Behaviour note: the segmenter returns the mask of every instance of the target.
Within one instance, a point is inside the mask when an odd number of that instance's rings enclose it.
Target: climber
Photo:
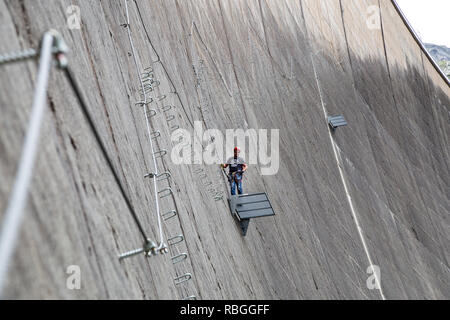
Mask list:
[[[236,195],[236,184],[238,189],[238,194],[243,194],[242,185],[242,179],[243,173],[247,170],[247,166],[248,167],[243,158],[239,157],[240,150],[237,146],[234,149],[234,156],[228,159],[226,164],[221,164],[222,170],[230,166],[228,177],[230,183],[231,189],[231,195]]]

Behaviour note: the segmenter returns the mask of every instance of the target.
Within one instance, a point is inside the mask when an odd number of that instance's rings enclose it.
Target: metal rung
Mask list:
[[[189,273],[187,273],[183,275],[178,277],[174,278],[175,285],[179,285],[192,279],[192,275]]]
[[[161,134],[159,130],[153,132],[152,131],[150,135],[151,139],[155,139],[161,136]]]
[[[167,150],[163,149],[162,150],[156,151],[154,153],[155,157],[157,157],[157,158],[165,156],[167,154]]]
[[[167,180],[172,177],[171,176],[170,172],[164,172],[159,174],[155,177],[157,177],[157,181]]]
[[[165,221],[166,221],[176,216],[177,215],[177,211],[176,210],[172,210],[168,212],[167,212],[164,214],[162,216],[164,220]]]
[[[153,74],[148,73],[145,77],[142,78],[142,82],[145,83],[150,81],[150,83],[152,83],[154,79],[154,78]]]
[[[169,246],[175,245],[182,242],[183,240],[184,242],[184,236],[182,235],[179,235],[175,236],[171,238],[167,239],[167,242]]]
[[[141,74],[143,75],[142,79],[146,79],[142,81],[145,82],[151,81],[149,82],[153,83],[158,83],[159,86],[159,81],[157,80],[155,80],[154,74],[149,72],[150,73],[145,73]]]
[[[151,81],[151,86],[154,88],[159,86],[160,85],[160,81],[158,80],[152,80],[155,78],[152,78]]]
[[[143,85],[144,89],[150,88],[153,89],[153,85],[151,83],[149,84],[145,84]]]
[[[179,254],[175,256],[171,257],[172,262],[173,264],[177,264],[187,259],[188,255],[187,253],[183,253]]]
[[[191,296],[186,297],[181,300],[197,300],[197,297],[195,295],[191,295]]]
[[[154,77],[154,73],[152,72],[145,72],[141,73],[142,78],[144,79],[153,79]],[[148,80],[144,80],[146,81]]]
[[[152,81],[153,81],[154,77],[154,74],[149,72],[147,73],[142,73],[141,76],[142,76],[143,82]]]
[[[172,108],[172,106],[171,105],[167,105],[162,107],[163,112],[166,112],[171,110]]]
[[[174,125],[172,126],[171,126],[170,130],[173,131],[177,130],[181,127],[178,125]]]
[[[166,98],[166,95],[162,95],[156,98],[158,99],[156,100],[160,101]]]
[[[218,198],[222,199],[223,197],[223,193],[221,191],[217,191],[214,195],[213,193],[213,196],[215,199]]]
[[[148,85],[144,85],[144,89],[145,90],[139,89],[139,92],[141,95],[148,94],[153,91],[153,87],[149,86],[151,87],[145,88],[145,86],[146,86]]]
[[[168,187],[158,192],[158,194],[162,194],[164,195],[160,195],[160,197],[161,199],[169,196],[173,195],[173,192],[171,188],[169,187]]]
[[[140,92],[143,92],[143,90],[147,92],[149,90],[151,90],[152,91],[154,87],[151,83],[145,83],[147,84],[143,84],[143,88],[140,89]]]
[[[149,82],[151,83],[146,83],[145,86],[148,86],[152,88],[152,90],[160,85],[160,82],[156,80],[153,79],[155,78],[148,78],[142,81],[145,82]]]
[[[134,104],[141,107],[144,107],[146,105],[148,106],[152,101],[153,103],[153,99],[152,98],[148,98],[151,100],[148,102],[141,101],[137,103]]]
[[[148,109],[145,113],[146,117],[149,118],[156,116],[157,112],[155,109]]]

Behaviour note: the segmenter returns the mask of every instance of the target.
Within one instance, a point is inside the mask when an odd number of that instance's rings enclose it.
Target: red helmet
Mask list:
[[[235,154],[237,152],[240,152],[240,149],[237,147],[235,147],[234,150]]]

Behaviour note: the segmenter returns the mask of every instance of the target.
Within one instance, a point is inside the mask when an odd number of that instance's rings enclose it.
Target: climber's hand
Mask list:
[[[226,167],[224,166],[226,165],[222,164],[219,166],[223,169]]]

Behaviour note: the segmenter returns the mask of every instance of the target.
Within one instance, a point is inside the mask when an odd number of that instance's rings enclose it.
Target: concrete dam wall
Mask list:
[[[170,172],[170,178],[158,181],[158,191],[172,189],[159,203],[161,213],[175,211],[179,214],[163,222],[165,239],[183,234],[185,240],[169,247],[169,254],[147,257],[140,255],[118,261],[119,254],[142,246],[143,240],[64,73],[54,67],[51,72],[45,115],[24,219],[4,288],[5,299],[181,299],[194,296],[198,299],[450,299],[450,183],[449,174],[450,156],[450,89],[411,34],[390,0],[254,0],[128,1],[129,26],[127,22],[125,1],[0,0],[0,54],[38,47],[44,31],[57,29],[69,46],[69,63],[114,167],[138,217],[150,238],[156,242],[159,236],[153,183],[143,176],[153,170],[150,138],[156,150],[167,150],[167,155],[157,158],[158,172]],[[192,131],[196,121],[201,121],[203,129],[279,129],[279,171],[274,175],[261,175],[262,165],[250,165],[244,179],[244,192],[266,192],[277,215],[251,221],[245,238],[228,208],[227,186],[218,165],[178,165],[171,160],[171,132],[178,127]],[[29,120],[37,71],[36,61],[0,65],[0,224],[9,200]],[[155,88],[147,94],[157,114],[149,118],[152,130],[161,132],[158,137],[149,137],[143,108],[136,104],[141,100],[139,74],[153,69]],[[80,7],[81,29],[67,27],[71,4]],[[349,125],[330,132],[327,116],[343,114]],[[68,284],[71,265],[79,268],[81,289],[71,290]],[[174,264],[172,257],[185,253],[186,259]],[[128,36],[128,26],[135,49],[134,56]]]

